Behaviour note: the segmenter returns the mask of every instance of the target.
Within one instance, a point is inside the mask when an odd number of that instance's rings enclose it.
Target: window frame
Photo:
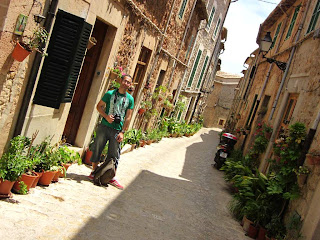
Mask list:
[[[188,1],[189,0],[182,0],[182,1],[178,15],[179,19],[183,19],[184,14]]]
[[[317,23],[320,13],[320,0],[318,0],[318,2],[316,4],[312,15],[310,21],[306,34],[307,34],[315,30],[315,27]]]
[[[187,85],[187,88],[191,88],[192,87],[194,78],[197,71],[198,67],[203,51],[203,50],[200,46],[199,49],[198,49],[196,57],[191,71]]]
[[[286,40],[290,38],[292,33],[292,31],[296,22],[297,17],[299,13],[301,6],[301,4],[296,7],[294,12],[289,26],[288,29],[285,39]]]
[[[270,50],[273,49],[277,40],[278,36],[279,35],[282,24],[282,22],[280,22],[277,26],[277,28],[274,36],[273,39],[272,45],[270,46]]]
[[[203,77],[208,65],[209,58],[210,58],[209,54],[207,54],[204,61],[201,72],[199,77],[198,82],[196,86],[197,91],[200,88]]]

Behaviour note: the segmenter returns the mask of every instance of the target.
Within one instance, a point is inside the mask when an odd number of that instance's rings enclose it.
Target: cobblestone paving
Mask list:
[[[123,191],[117,189],[111,186],[103,187],[94,186],[86,177],[92,169],[85,165],[72,165],[68,170],[67,178],[62,179],[48,187],[38,186],[30,191],[28,195],[14,195],[11,201],[4,200],[0,201],[0,240],[27,240],[31,239],[56,240],[72,239],[77,240],[88,239],[97,240],[104,239],[127,240],[237,240],[248,239],[237,221],[233,219],[228,210],[228,203],[231,199],[228,187],[223,178],[223,173],[211,167],[218,139],[218,133],[213,129],[202,128],[196,135],[189,137],[163,139],[160,143],[155,143],[122,155],[117,175],[118,181],[126,187]]]

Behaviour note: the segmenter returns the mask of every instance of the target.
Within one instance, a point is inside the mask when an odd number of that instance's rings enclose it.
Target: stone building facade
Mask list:
[[[273,130],[269,144],[260,164],[259,170],[263,172],[268,171],[269,162],[267,160],[272,153],[272,147],[279,134],[286,129],[293,123],[300,122],[306,126],[308,135],[304,145],[302,161],[308,152],[320,156],[320,136],[319,131],[320,111],[320,84],[319,80],[320,74],[319,66],[320,42],[320,0],[308,0],[294,1],[282,0],[280,3],[261,25],[256,41],[259,45],[267,32],[271,32],[273,41],[270,49],[265,56],[258,49],[250,55],[246,62],[249,66],[239,84],[239,90],[235,98],[228,121],[230,131],[243,128],[249,130],[246,136],[240,136],[239,145],[247,152],[254,138],[254,130],[258,123],[265,122],[273,126]],[[307,160],[303,164],[309,167],[311,171],[306,183],[302,188],[300,198],[290,202],[288,213],[296,212],[301,216],[302,224],[301,233],[305,240],[318,239],[320,232],[320,212],[317,206],[320,200],[320,176],[319,165],[311,165]]]
[[[134,115],[131,123],[131,127],[135,125],[140,102],[146,97],[150,97],[158,82],[168,88],[167,94],[172,94],[177,87],[187,66],[184,57],[189,48],[190,35],[198,29],[201,20],[207,19],[206,2],[201,0],[168,0],[164,1],[120,0],[115,1],[95,0],[54,0],[24,1],[6,0],[0,2],[0,64],[1,68],[0,77],[0,112],[1,126],[0,155],[12,137],[19,134],[30,136],[35,132],[39,130],[37,141],[41,141],[48,136],[53,136],[52,142],[58,142],[63,135],[73,145],[84,148],[89,142],[99,115],[95,107],[105,92],[109,88],[114,77],[111,69],[121,67],[128,73],[134,77],[135,85],[134,95],[135,101]],[[11,54],[17,42],[24,36],[32,34],[33,29],[39,26],[33,20],[35,14],[40,14],[47,18],[39,25],[45,27],[49,33],[49,38],[46,46],[48,54],[46,58],[34,51],[26,59],[21,62],[14,60]],[[13,32],[17,23],[17,19],[20,14],[27,20],[25,29],[20,36]],[[86,51],[86,44],[92,36],[98,41],[95,46]],[[151,86],[147,96],[143,90],[146,85]],[[70,51],[68,57],[61,54]],[[64,50],[59,53],[59,46]],[[55,61],[57,56],[62,59]]]
[[[212,92],[208,96],[206,100],[203,114],[204,120],[204,127],[209,127],[224,128],[224,126],[228,117],[230,108],[233,102],[235,91],[241,76],[239,75],[229,74],[221,71],[217,71],[214,82],[214,88]]]
[[[184,73],[182,82],[178,92],[185,96],[186,110],[181,114],[181,118],[188,122],[202,114],[204,109],[203,106],[213,84],[214,77],[221,63],[219,55],[224,47],[223,42],[226,41],[227,31],[223,26],[224,21],[231,1],[215,0],[211,0],[207,2],[208,16],[208,21],[203,21],[197,31],[193,33],[190,42],[195,41],[194,45],[190,49],[186,56],[190,53],[189,66]]]

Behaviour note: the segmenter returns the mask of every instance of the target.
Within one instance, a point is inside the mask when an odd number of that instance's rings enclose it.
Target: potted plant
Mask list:
[[[319,165],[320,163],[320,152],[315,150],[311,150],[307,155],[306,153],[306,159],[308,164],[311,165]]]
[[[161,85],[157,87],[154,92],[152,96],[152,97],[155,101],[159,101],[161,102],[164,98],[168,89],[167,90],[166,86]]]
[[[296,172],[297,178],[297,182],[300,188],[301,187],[304,185],[308,175],[309,175],[310,171],[308,167],[306,166],[299,166],[299,168],[294,170],[295,174]]]
[[[87,45],[87,49],[89,50],[90,49],[97,44],[97,42],[96,38],[92,37],[90,37]]]
[[[151,109],[152,105],[151,101],[147,101],[147,100],[145,101],[141,101],[140,105],[140,109],[138,110],[138,114],[142,115],[144,113],[148,110]]]
[[[33,30],[33,34],[30,36],[24,36],[22,37],[22,41],[18,41],[12,53],[12,57],[16,60],[20,62],[21,62],[34,50],[40,52],[44,57],[45,55],[44,50],[40,48],[42,44],[46,43],[48,37],[48,33],[45,29],[44,27],[38,27]]]

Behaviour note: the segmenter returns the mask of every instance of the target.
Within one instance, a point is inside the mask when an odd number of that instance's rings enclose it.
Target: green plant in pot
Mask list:
[[[21,41],[17,42],[17,43],[14,50],[12,54],[12,57],[18,61],[22,61],[34,50],[40,53],[44,56],[46,56],[47,55],[41,47],[41,46],[47,42],[48,37],[48,33],[45,29],[44,27],[38,27],[33,30],[33,31],[32,35],[23,36]]]

